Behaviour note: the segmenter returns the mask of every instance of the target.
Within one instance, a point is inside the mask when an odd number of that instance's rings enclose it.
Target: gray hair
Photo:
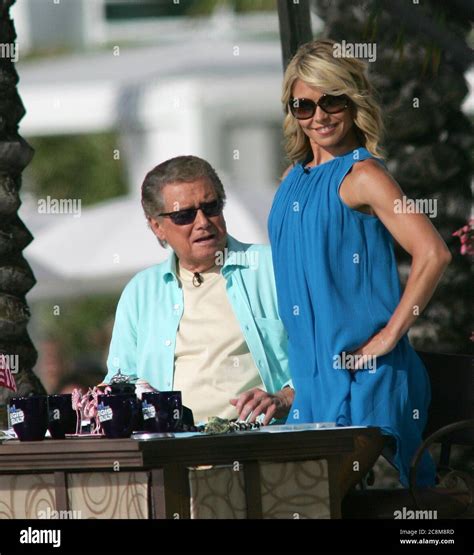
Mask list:
[[[159,213],[163,212],[164,206],[162,195],[162,191],[165,186],[172,183],[181,183],[192,182],[202,178],[207,178],[213,187],[218,199],[225,201],[226,197],[223,185],[214,168],[205,160],[195,156],[189,155],[172,158],[158,165],[147,174],[142,185],[142,196],[141,200],[144,211],[147,218],[157,218]]]

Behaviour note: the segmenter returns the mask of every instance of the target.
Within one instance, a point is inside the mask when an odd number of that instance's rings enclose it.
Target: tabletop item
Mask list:
[[[143,427],[146,432],[155,433],[170,433],[180,431],[182,423],[183,413],[181,391],[162,391],[160,392],[146,392],[142,394],[142,405]]]
[[[224,419],[216,416],[212,416],[214,417],[209,417],[208,422],[204,427],[203,432],[210,434],[220,434],[239,431],[257,430],[260,429],[261,425],[259,422],[248,422]]]
[[[182,431],[189,431],[194,428],[195,428],[195,425],[194,418],[192,410],[184,405],[182,407]]]
[[[76,413],[72,405],[72,394],[48,395],[48,413],[49,417],[48,428],[52,438],[55,439],[64,439],[66,434],[70,434],[74,433],[76,426]]]
[[[11,424],[20,441],[40,441],[44,439],[48,425],[48,408],[46,396],[32,396],[28,397],[15,397],[10,399],[9,404],[9,416]]]
[[[130,377],[121,373],[121,369],[118,369],[117,373],[112,377],[109,383],[108,388],[112,394],[127,394],[134,399],[137,398],[138,408],[139,410],[135,413],[132,427],[134,431],[141,431],[144,429],[143,424],[143,420],[141,408],[141,394],[143,390],[141,386],[137,389],[137,384],[131,382]]]
[[[103,392],[99,387],[90,388],[84,396],[79,388],[74,389],[72,393],[72,407],[76,414],[76,434],[81,434],[83,421],[88,420],[90,424],[90,428],[89,432],[93,434],[101,434],[102,432],[100,421],[97,417],[97,412],[98,396],[111,391],[108,385]]]
[[[112,394],[119,394],[123,393],[136,394],[136,389],[135,384],[131,383],[130,379],[127,375],[122,374],[120,369],[118,369],[117,373],[112,377],[109,383],[109,387]]]
[[[138,420],[138,415],[140,408],[140,402],[135,396],[125,393],[98,395],[97,416],[98,420],[107,438],[125,438],[130,437]]]

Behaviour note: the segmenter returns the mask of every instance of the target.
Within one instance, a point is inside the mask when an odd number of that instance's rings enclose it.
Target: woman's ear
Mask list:
[[[354,120],[355,120],[357,113],[357,108],[354,102],[350,101],[349,102],[349,108],[348,106],[349,113],[353,121]]]

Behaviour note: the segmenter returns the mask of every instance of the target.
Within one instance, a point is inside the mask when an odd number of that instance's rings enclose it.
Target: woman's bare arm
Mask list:
[[[381,355],[390,351],[407,331],[429,302],[446,267],[451,260],[451,255],[445,243],[425,214],[413,214],[397,213],[395,200],[401,201],[404,195],[396,181],[374,160],[365,160],[355,165],[352,172],[347,177],[341,188],[341,198],[353,208],[367,207],[379,218],[394,238],[412,257],[410,273],[404,292],[399,303],[386,326],[353,354],[362,354]]]

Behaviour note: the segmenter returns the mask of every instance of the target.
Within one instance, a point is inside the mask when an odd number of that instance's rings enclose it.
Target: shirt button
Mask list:
[[[179,310],[180,306],[179,304],[176,304],[173,306],[174,310]]]
[[[164,342],[166,346],[170,346],[171,344],[171,340],[167,339],[168,340],[164,340],[166,341]]]
[[[258,363],[258,364],[261,368],[263,365],[262,360],[259,360]]]
[[[248,331],[250,329],[248,325],[245,325],[245,329]]]

